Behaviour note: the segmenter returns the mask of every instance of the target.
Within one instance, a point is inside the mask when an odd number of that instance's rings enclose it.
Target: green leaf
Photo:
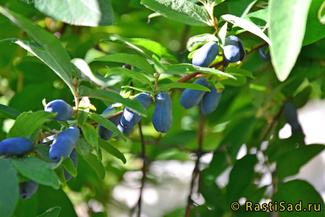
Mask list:
[[[311,44],[325,37],[325,25],[322,24],[319,19],[316,18],[316,14],[318,14],[321,9],[324,2],[323,0],[312,0],[309,11],[307,21],[306,29],[304,38],[303,42],[303,46]]]
[[[296,61],[300,51],[305,33],[308,10],[312,0],[288,0],[284,1],[274,0],[270,0],[270,19],[269,34],[271,42],[270,50],[272,63],[275,69],[275,73],[280,81],[284,81],[289,75]]]
[[[94,146],[98,146],[98,135],[94,127],[90,124],[89,123],[85,123],[85,124],[81,126],[82,131],[83,135],[88,142],[89,143]]]
[[[103,165],[97,158],[94,154],[90,153],[86,156],[82,156],[87,163],[93,168],[99,178],[102,179],[105,177],[105,170]]]
[[[258,36],[263,39],[263,40],[269,44],[271,44],[270,40],[269,39],[259,27],[252,22],[243,18],[240,18],[230,14],[227,14],[222,16],[222,19],[233,24],[242,28]]]
[[[77,175],[77,171],[71,158],[69,157],[65,159],[62,163],[67,172],[73,176],[74,177],[78,176]]]
[[[211,25],[209,20],[209,16],[207,12],[204,8],[197,5],[189,1],[185,0],[141,0],[141,4],[143,4],[147,7],[161,14],[166,17],[189,25],[196,26],[207,26]]]
[[[43,0],[33,0],[32,2],[35,8],[47,16],[52,18],[58,20],[74,25],[87,26],[108,26],[113,24],[114,20],[114,13],[111,4],[110,0],[100,0],[102,1],[94,0],[81,1],[79,0],[53,0],[49,1]]]
[[[149,74],[154,74],[155,72],[154,68],[142,57],[138,55],[134,54],[116,53],[118,54],[115,54],[103,56],[94,60],[95,61],[114,62],[122,63],[124,64],[128,64],[138,68]]]
[[[0,104],[0,117],[15,119],[16,119],[18,115],[19,117],[20,111],[17,110],[13,108],[9,107],[5,105]]]
[[[7,159],[0,159],[0,193],[0,216],[3,217],[11,217],[16,205],[18,201],[19,188],[18,187],[18,179],[15,168],[12,165]]]
[[[244,19],[249,21],[253,23],[258,27],[261,29],[267,28],[268,24],[269,9],[267,8],[268,9],[263,9],[252,12],[243,17]],[[247,31],[239,27],[235,26],[232,28],[232,32],[235,32],[235,34],[238,34],[242,32]]]
[[[146,77],[143,74],[135,72],[135,71],[130,70],[126,68],[122,68],[114,67],[116,68],[111,68],[108,73],[111,74],[115,74],[127,76],[128,77],[133,79],[131,80],[137,80],[144,83],[148,84],[152,89],[154,88],[151,81]]]
[[[320,8],[318,12],[318,18],[320,22],[324,25],[325,25],[325,1],[324,1]]]
[[[188,63],[181,63],[183,64],[168,65],[168,69],[166,71],[167,74],[181,74],[194,72],[198,72],[208,74],[218,75],[222,77],[235,79],[235,77],[229,74],[222,72],[222,71],[211,68],[203,67],[196,66]]]
[[[98,85],[103,87],[107,87],[107,86],[106,82],[102,80],[95,76],[95,75],[91,70],[87,63],[87,62],[82,59],[78,58],[76,58],[72,60],[72,62],[81,72],[81,73],[87,77],[93,82]]]
[[[10,130],[7,136],[7,138],[16,137],[26,137],[31,134],[40,127],[46,122],[51,120],[57,115],[54,113],[42,111],[38,111],[32,113],[28,112],[24,112],[19,115],[16,120],[14,124]]]
[[[278,208],[280,208],[279,204],[281,200],[286,204],[282,204],[287,208],[284,212],[282,211],[280,215],[282,217],[295,217],[299,215],[299,217],[307,217],[311,216],[320,217],[324,215],[321,209],[325,206],[321,196],[315,189],[312,185],[305,181],[301,180],[292,180],[278,185],[277,191],[272,198],[272,201],[278,201]],[[311,208],[312,209],[308,210],[308,204],[312,204]],[[290,202],[291,205],[291,212],[288,208]]]
[[[90,98],[94,98],[98,99],[105,100],[109,101],[113,103],[121,103],[132,110],[144,116],[147,116],[147,112],[145,108],[142,106],[140,102],[136,100],[132,100],[125,98],[114,92],[108,91],[96,91],[87,87],[81,86],[79,88],[80,97],[87,96]]]
[[[280,156],[277,160],[277,165],[276,172],[279,179],[284,179],[284,178],[295,174],[299,172],[300,168],[315,156],[325,149],[325,145],[310,145],[306,146],[303,146],[298,148],[294,150],[292,150]]]
[[[55,189],[59,189],[60,185],[54,172],[47,163],[35,157],[23,157],[25,158],[20,158],[12,159],[12,162],[14,165],[22,175],[43,185],[50,186],[54,188]]]
[[[61,211],[61,207],[55,207],[48,209],[45,213],[41,213],[43,214],[36,216],[39,217],[59,217],[59,215]]]
[[[258,1],[256,0],[232,0],[227,2],[228,6],[229,13],[238,17],[242,17],[246,15],[249,11],[252,6]]]
[[[105,150],[107,152],[118,159],[120,159],[124,164],[126,163],[126,159],[124,155],[116,148],[110,144],[106,141],[100,138],[99,141],[99,146]]]
[[[245,156],[239,160],[237,160],[233,167],[229,176],[229,183],[227,187],[227,200],[228,202],[237,201],[241,196],[245,196],[243,194],[245,190],[249,185],[252,181],[254,174],[254,167],[257,161],[256,156],[254,155],[247,155]]]
[[[99,124],[100,124],[106,128],[112,131],[115,135],[119,137],[125,141],[127,141],[126,138],[118,129],[113,123],[102,116],[95,113],[91,113],[90,118],[95,121]]]
[[[0,13],[8,18],[16,25],[27,33],[30,37],[41,45],[42,49],[38,46],[30,46],[30,43],[18,40],[15,40],[15,42],[30,52],[51,68],[68,86],[73,94],[74,90],[71,80],[72,73],[71,72],[72,67],[71,66],[70,59],[68,54],[61,44],[57,37],[38,26],[34,24],[30,21],[24,17],[11,11],[7,10],[0,6]]]
[[[198,47],[206,42],[213,41],[218,41],[218,39],[215,35],[207,33],[203,33],[205,34],[196,35],[192,37],[189,38],[186,45],[187,50],[190,52],[194,51]]]
[[[83,138],[79,138],[76,148],[77,151],[80,155],[87,156],[93,148],[87,141],[87,140]]]
[[[182,88],[198,90],[210,92],[210,89],[199,84],[189,83],[168,83],[170,84],[163,85],[159,87],[159,90],[167,90],[171,88]]]

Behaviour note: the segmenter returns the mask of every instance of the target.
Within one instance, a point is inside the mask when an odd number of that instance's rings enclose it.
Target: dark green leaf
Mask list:
[[[56,189],[57,189],[61,186],[60,185],[54,172],[47,163],[37,158],[33,157],[24,157],[26,158],[22,158],[12,159],[12,162],[14,165],[22,175],[43,185],[51,186],[52,187]]]
[[[227,187],[227,200],[228,202],[237,201],[242,196],[244,196],[243,193],[252,181],[253,180],[254,172],[254,167],[257,161],[256,156],[254,155],[246,155],[241,159],[236,161],[229,176],[229,183]]]
[[[111,4],[110,0],[89,0],[85,1],[75,0],[53,0],[49,1],[39,0],[34,0],[33,3],[34,7],[47,16],[52,17],[53,19],[62,21],[72,25],[91,26],[108,26],[113,24],[114,20],[114,13]]]
[[[18,196],[19,192],[18,185],[18,178],[15,169],[10,162],[6,159],[0,159],[0,193],[0,216],[3,217],[11,217],[11,216],[18,201]]]
[[[86,156],[82,156],[89,165],[93,168],[97,175],[100,179],[103,179],[105,175],[105,170],[103,165],[97,158],[94,154],[90,153]]]
[[[232,0],[227,2],[228,6],[229,13],[238,17],[242,17],[246,15],[257,0]]]
[[[118,159],[120,159],[124,164],[126,163],[126,159],[124,155],[117,149],[106,141],[100,138],[99,141],[99,146],[105,150],[107,152]]]
[[[14,137],[26,137],[31,134],[40,127],[46,122],[51,120],[57,115],[54,113],[42,111],[38,111],[33,113],[25,112],[21,113],[17,118],[14,124],[10,130],[7,136],[7,138]]]
[[[0,13],[8,18],[16,25],[23,30],[34,40],[40,44],[42,48],[38,46],[32,45],[28,42],[17,40],[14,41],[25,49],[29,51],[37,57],[52,69],[69,87],[72,93],[74,93],[73,84],[72,86],[71,79],[72,74],[71,71],[72,67],[71,66],[70,59],[68,54],[61,44],[59,40],[53,34],[46,32],[46,31],[20,15],[0,7]]]
[[[305,34],[303,42],[303,46],[311,44],[325,37],[325,25],[324,25],[316,18],[316,14],[320,11],[324,2],[323,0],[312,0],[312,3],[311,3],[308,15],[306,29]]]
[[[39,217],[59,217],[60,211],[61,211],[61,207],[55,207],[48,209],[45,213],[41,213],[43,214],[36,216]]]
[[[156,73],[155,72],[154,68],[142,57],[138,55],[134,54],[131,54],[119,53],[117,54],[108,55],[95,59],[94,61],[114,62],[122,63],[131,65],[140,69],[147,73],[152,74]]]
[[[82,132],[83,135],[88,142],[89,143],[94,146],[98,146],[98,135],[95,129],[91,124],[87,123],[85,123],[85,124],[81,126]]]
[[[301,167],[315,156],[325,149],[325,145],[309,145],[307,146],[303,146],[296,149],[288,152],[280,156],[277,160],[277,165],[276,172],[279,179],[284,179],[284,178],[295,174],[298,173]]]
[[[9,107],[5,105],[0,104],[0,117],[15,119],[17,118],[17,117],[20,113],[19,111],[13,108]]]
[[[100,124],[106,128],[112,131],[115,135],[119,137],[125,141],[126,141],[126,138],[118,129],[113,123],[102,116],[95,113],[91,113],[91,114],[90,118],[95,121],[99,124]]]
[[[204,8],[197,5],[189,1],[185,0],[141,0],[141,4],[143,4],[149,8],[161,14],[166,17],[189,25],[198,26],[204,26],[211,25],[209,21],[209,16],[207,12]]]
[[[275,69],[275,72],[279,80],[282,81],[286,80],[292,69],[296,61],[301,48],[305,32],[308,12],[311,2],[311,0],[285,0],[287,1],[270,0],[270,19],[269,34],[271,42],[270,50],[272,63]]]
[[[272,201],[278,201],[278,207],[280,210],[280,201],[284,202],[283,206],[285,207],[281,206],[282,212],[279,212],[281,217],[295,217],[299,215],[299,217],[308,217],[312,216],[319,217],[323,216],[323,211],[320,210],[324,207],[324,202],[319,194],[314,188],[314,187],[307,182],[302,180],[294,180],[279,184],[277,192],[273,195]],[[311,204],[310,208],[308,211],[309,204]],[[285,208],[287,210],[282,210]]]
[[[114,92],[108,91],[96,91],[87,87],[83,86],[80,86],[79,89],[80,97],[86,96],[90,98],[94,98],[98,99],[105,100],[109,101],[113,103],[121,103],[132,110],[137,112],[144,116],[148,115],[147,114],[147,112],[140,102],[136,100],[132,100],[125,98]]]

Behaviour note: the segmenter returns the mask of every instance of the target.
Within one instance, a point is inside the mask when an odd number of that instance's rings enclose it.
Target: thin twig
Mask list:
[[[205,118],[205,114],[204,116],[201,112],[201,117],[199,130],[198,135],[198,145],[197,158],[194,169],[193,170],[191,182],[190,187],[190,192],[188,196],[188,200],[186,210],[185,217],[190,217],[191,209],[193,203],[192,199],[192,195],[194,191],[194,187],[197,177],[200,177],[200,171],[199,167],[200,163],[200,159],[202,155],[202,149],[204,134]],[[200,186],[199,185],[198,188],[198,192],[200,188]]]
[[[142,156],[143,160],[142,173],[143,174],[141,183],[140,192],[140,193],[137,205],[138,207],[138,211],[137,216],[140,217],[141,215],[141,208],[142,198],[143,190],[145,182],[146,176],[146,155],[145,142],[142,130],[141,120],[138,124],[139,126],[139,131],[141,139],[142,149]]]
[[[110,120],[122,114],[123,112],[124,111],[120,111],[110,116],[106,117],[107,120]],[[92,122],[91,125],[96,125],[99,123],[95,122]]]

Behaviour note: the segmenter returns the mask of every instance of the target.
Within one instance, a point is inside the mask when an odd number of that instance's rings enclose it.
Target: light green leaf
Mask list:
[[[227,73],[225,73],[216,69],[204,67],[201,67],[186,63],[181,63],[183,64],[168,65],[168,68],[166,72],[168,74],[181,74],[194,72],[198,72],[206,74],[210,74],[222,76],[229,78],[235,79],[235,77]]]
[[[44,14],[54,19],[62,21],[72,25],[91,26],[108,26],[113,24],[114,20],[114,13],[111,4],[110,0],[100,0],[102,1],[94,0],[81,1],[79,0],[53,0],[49,1],[45,0],[33,0],[32,2],[35,8]]]
[[[126,141],[126,138],[118,129],[113,123],[102,116],[95,113],[91,113],[90,118],[103,126],[108,129],[112,131],[115,135],[119,137],[125,141]]]
[[[76,148],[77,151],[80,155],[87,156],[93,148],[87,141],[87,140],[81,137],[82,138],[79,138]]]
[[[87,123],[85,123],[85,124],[81,126],[82,132],[85,138],[88,142],[89,143],[94,146],[98,146],[98,135],[95,129],[91,124]]]
[[[53,187],[55,189],[59,189],[60,185],[56,176],[54,172],[47,163],[35,157],[25,157],[23,158],[16,158],[11,160],[13,164],[23,176],[41,184],[44,185]]]
[[[145,76],[142,74],[126,68],[122,68],[116,67],[115,68],[111,68],[108,73],[109,75],[114,74],[123,75],[127,77],[132,78],[132,80],[136,80],[147,84],[153,89],[154,88],[151,81]]]
[[[61,213],[61,208],[59,207],[55,207],[48,209],[45,213],[41,213],[43,214],[36,216],[39,217],[59,217],[60,211]]]
[[[318,12],[318,18],[320,22],[324,25],[325,25],[325,1],[324,1],[320,8]]]
[[[5,105],[0,104],[0,117],[15,119],[17,118],[17,117],[20,113],[21,112],[13,108],[9,107]]]
[[[230,14],[227,14],[222,16],[222,17],[225,21],[229,22],[246,30],[258,36],[263,39],[263,40],[269,44],[271,44],[271,43],[269,39],[259,27],[252,22],[249,21],[243,18],[240,18]]]
[[[99,141],[99,146],[105,150],[107,152],[118,159],[120,159],[124,164],[126,163],[126,159],[124,155],[117,149],[106,141],[100,138]]]
[[[0,193],[0,216],[3,217],[11,217],[16,205],[18,201],[19,188],[18,187],[18,179],[15,168],[12,165],[7,159],[0,159]]]
[[[64,159],[62,163],[67,172],[73,176],[74,177],[78,176],[77,175],[77,171],[71,158],[69,157],[65,159],[65,161]]]
[[[87,87],[81,86],[79,88],[80,97],[87,96],[90,98],[94,98],[98,99],[105,100],[109,101],[113,103],[121,103],[132,110],[137,112],[142,115],[146,117],[147,113],[146,109],[142,106],[140,102],[136,100],[132,100],[125,98],[114,92],[108,91],[96,91]]]
[[[103,81],[97,77],[95,75],[91,70],[89,66],[85,60],[78,58],[76,58],[71,61],[79,70],[80,70],[83,75],[87,76],[90,80],[98,85],[103,87],[107,87],[107,86],[106,82]]]
[[[0,6],[0,13],[8,18],[16,25],[23,30],[35,41],[42,46],[31,45],[31,43],[22,41],[16,39],[15,42],[30,52],[51,68],[68,86],[73,94],[74,92],[73,86],[71,80],[72,75],[71,71],[72,67],[71,68],[70,58],[67,52],[63,47],[57,37],[38,26],[34,24],[30,21],[24,17],[11,11],[7,10]]]
[[[16,120],[14,124],[10,130],[7,136],[7,138],[16,137],[26,137],[31,134],[40,127],[46,122],[51,120],[57,115],[54,113],[42,111],[38,111],[32,113],[28,112],[24,112],[19,115]]]
[[[204,8],[197,5],[189,1],[185,0],[141,0],[141,4],[143,4],[147,7],[157,12],[170,19],[176,20],[176,21],[185,23],[186,24],[194,26],[204,26],[211,25],[209,20],[209,16],[207,12]]]
[[[100,179],[103,179],[105,176],[105,170],[103,165],[97,158],[94,154],[90,153],[86,156],[82,156],[87,163],[92,167]]]
[[[305,32],[308,10],[312,0],[288,0],[284,1],[278,0],[270,0],[270,21],[269,32],[271,43],[270,50],[272,63],[275,69],[275,73],[280,81],[284,81],[289,75],[295,63],[300,51],[302,44]]]
[[[142,57],[138,55],[134,54],[117,53],[117,54],[108,55],[95,59],[94,61],[114,62],[122,63],[131,65],[140,69],[149,74],[154,74],[155,72],[154,68]]]
[[[171,88],[182,88],[198,90],[210,92],[210,89],[199,84],[189,83],[172,83],[164,85],[163,85],[159,87],[159,90],[167,90]]]
[[[188,51],[192,52],[193,51],[201,45],[205,43],[205,42],[214,41],[218,41],[218,39],[215,35],[206,33],[203,34],[197,35],[196,35],[188,39],[186,46]]]

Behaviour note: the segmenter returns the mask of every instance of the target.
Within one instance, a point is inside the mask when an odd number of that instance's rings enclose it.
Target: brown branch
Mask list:
[[[268,44],[265,42],[262,43],[254,47],[248,52],[246,52],[246,56],[247,55],[257,50],[266,45]]]
[[[190,192],[188,196],[188,198],[186,210],[185,217],[190,217],[191,210],[193,202],[192,199],[192,195],[194,191],[194,186],[197,178],[198,176],[200,180],[200,171],[199,167],[200,163],[200,159],[202,155],[202,149],[204,134],[205,118],[206,120],[205,115],[204,116],[201,112],[201,117],[199,130],[198,135],[198,145],[197,158],[194,169],[193,170],[191,182],[190,187]],[[199,188],[198,186],[198,192],[199,190],[200,186]]]
[[[146,176],[146,155],[145,142],[142,130],[141,120],[138,124],[139,126],[139,131],[141,139],[142,149],[142,155],[143,161],[142,172],[143,176],[141,182],[140,193],[137,206],[138,206],[138,211],[137,216],[140,217],[141,217],[141,210],[142,198],[143,190],[145,182]]]

